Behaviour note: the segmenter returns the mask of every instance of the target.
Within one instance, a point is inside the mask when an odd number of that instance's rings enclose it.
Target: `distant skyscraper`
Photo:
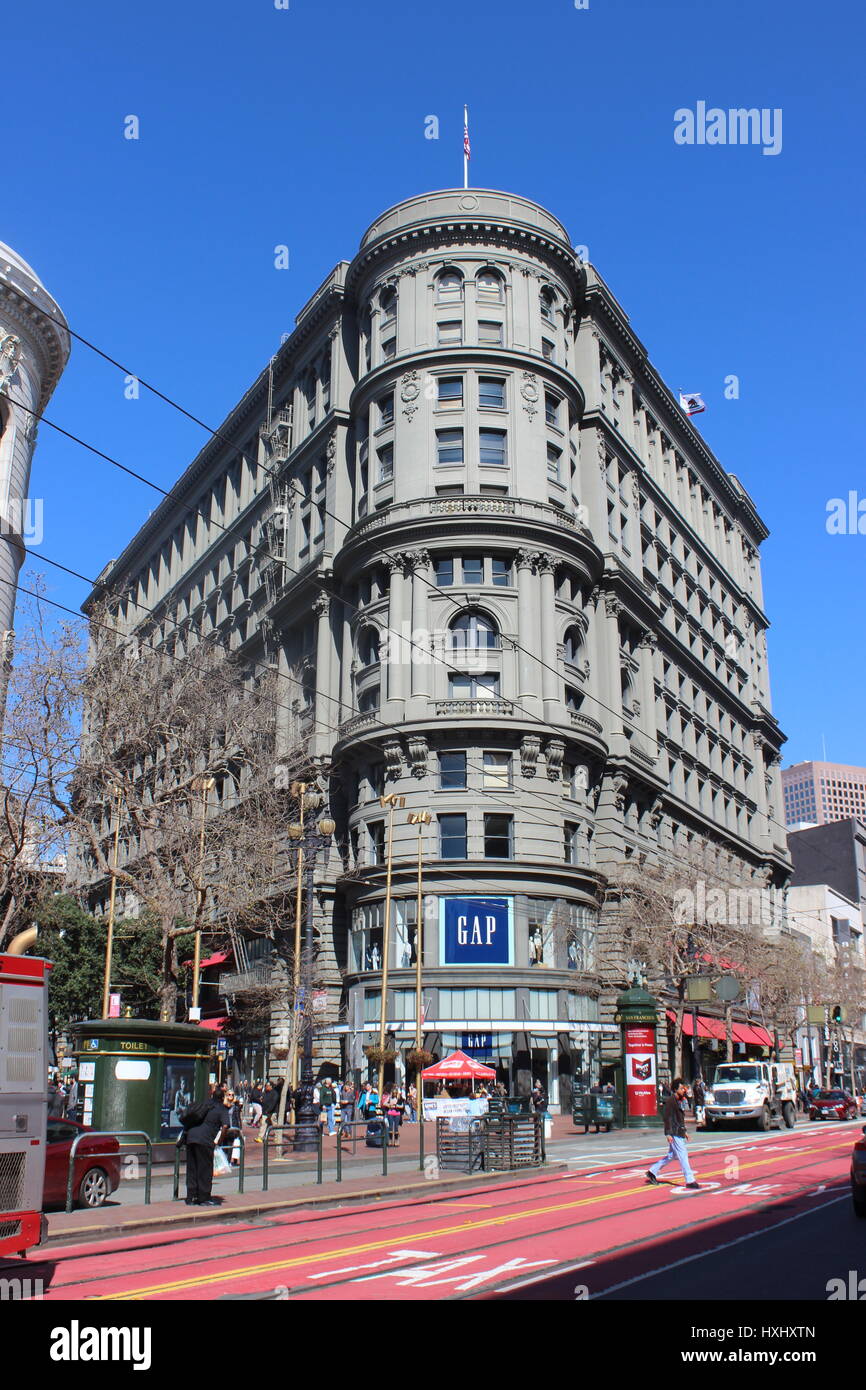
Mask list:
[[[41,539],[42,507],[30,497],[29,481],[39,413],[44,409],[61,375],[69,355],[70,340],[64,316],[31,267],[6,245],[0,242],[0,633],[4,662],[10,659],[18,575],[25,558],[27,544]],[[0,684],[0,717],[5,699],[5,679]]]
[[[806,822],[822,825],[855,817],[866,821],[866,768],[825,762],[810,761],[799,763],[781,771],[786,823],[790,827]]]

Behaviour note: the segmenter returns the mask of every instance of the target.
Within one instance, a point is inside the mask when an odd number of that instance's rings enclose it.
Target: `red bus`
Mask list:
[[[45,1224],[42,1212],[46,1148],[48,1054],[47,984],[51,964],[44,959],[16,954],[16,948],[25,950],[32,936],[29,932],[14,940],[8,953],[0,954],[0,1256],[21,1255],[43,1240]]]

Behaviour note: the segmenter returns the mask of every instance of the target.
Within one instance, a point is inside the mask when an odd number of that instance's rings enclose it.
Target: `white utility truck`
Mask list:
[[[769,1130],[774,1121],[793,1129],[796,1119],[797,1083],[793,1067],[787,1063],[751,1061],[721,1064],[716,1070],[711,1087],[707,1090],[705,1102],[706,1128],[711,1129],[722,1121],[749,1121],[762,1130]]]

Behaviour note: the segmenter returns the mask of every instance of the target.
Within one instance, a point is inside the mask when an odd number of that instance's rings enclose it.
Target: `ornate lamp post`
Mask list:
[[[315,827],[304,826],[303,809],[317,809],[323,799],[320,793],[307,794],[307,784],[296,784],[301,807],[301,819],[289,825],[287,834],[298,845],[298,893],[296,903],[296,927],[294,972],[295,986],[294,1007],[298,1008],[300,994],[305,1012],[303,1050],[301,1066],[301,1082],[295,1094],[295,1110],[296,1128],[293,1146],[296,1151],[311,1151],[317,1148],[317,1117],[313,1108],[313,1026],[311,1004],[313,973],[313,902],[315,861],[319,850],[323,851],[326,863],[336,823],[328,816],[322,816]],[[300,942],[300,919],[302,876],[306,901],[303,958],[301,963]]]

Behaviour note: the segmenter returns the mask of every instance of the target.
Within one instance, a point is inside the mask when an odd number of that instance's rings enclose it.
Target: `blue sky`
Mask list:
[[[473,185],[518,191],[549,207],[588,250],[671,388],[703,391],[709,410],[696,421],[710,446],[750,491],[773,534],[762,550],[774,710],[789,737],[785,762],[827,756],[866,765],[861,689],[866,681],[862,604],[866,535],[827,535],[828,499],[866,493],[862,445],[864,179],[863,8],[852,2],[823,6],[797,0],[591,0],[583,11],[570,0],[350,4],[295,0],[279,11],[272,0],[149,0],[147,7],[93,0],[85,7],[42,0],[37,41],[33,11],[4,17],[5,170],[0,236],[32,263],[76,329],[215,427],[266,362],[299,308],[339,258],[350,259],[365,228],[382,209],[411,194],[461,182],[462,103],[470,103]],[[159,498],[42,426],[30,492],[45,499],[44,553],[92,577],[119,551]],[[121,375],[78,344],[47,415],[168,488],[207,437],[175,411],[153,399],[125,400]],[[677,146],[674,111],[702,102],[719,107],[782,108],[782,151],[773,157],[752,146]],[[87,588],[45,567],[50,595],[76,608]],[[740,380],[740,399],[725,400],[724,381],[732,373]],[[140,140],[123,139],[124,118],[140,119]],[[289,246],[290,269],[273,268],[277,244]],[[439,116],[440,139],[424,139],[428,115]]]

